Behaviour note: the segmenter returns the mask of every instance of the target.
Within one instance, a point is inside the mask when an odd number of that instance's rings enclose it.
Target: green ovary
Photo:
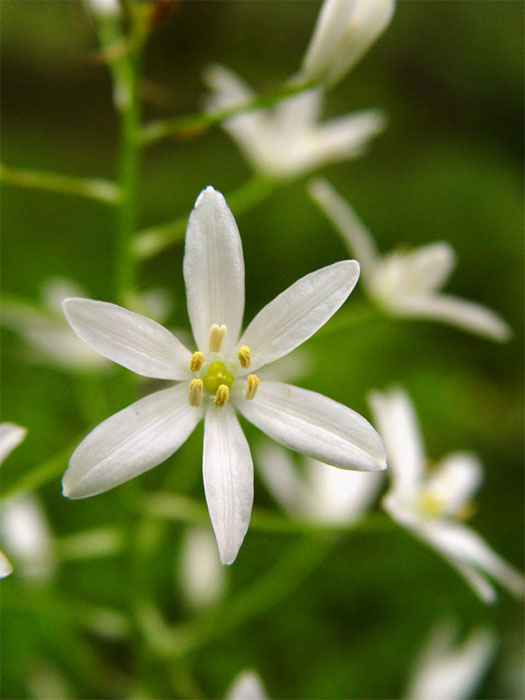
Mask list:
[[[229,389],[232,386],[234,378],[232,374],[227,371],[225,364],[219,361],[210,363],[208,367],[206,375],[202,379],[204,386],[208,392],[215,393],[220,385],[225,384]]]

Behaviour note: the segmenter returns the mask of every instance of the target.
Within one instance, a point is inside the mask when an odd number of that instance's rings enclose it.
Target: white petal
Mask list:
[[[322,98],[320,90],[316,89],[310,89],[286,99],[274,106],[273,117],[274,126],[279,132],[277,136],[282,140],[283,147],[286,147],[286,139],[290,140],[294,140],[299,132],[306,129],[311,129],[319,121],[322,102]]]
[[[296,514],[301,511],[302,505],[309,500],[310,495],[294,464],[293,460],[288,451],[274,444],[267,443],[257,451],[256,460],[258,473],[275,499],[284,509]]]
[[[454,453],[439,462],[431,473],[425,485],[425,492],[442,505],[443,511],[448,515],[454,516],[464,506],[478,488],[482,478],[482,469],[480,461],[472,453]]]
[[[421,280],[426,289],[433,290],[440,288],[447,280],[454,266],[456,259],[454,250],[449,243],[443,241],[439,241],[428,245],[422,246],[407,254],[408,264],[414,277]]]
[[[11,564],[3,552],[0,549],[0,579],[4,578],[11,574],[13,570],[13,568]]]
[[[191,354],[167,329],[150,319],[110,303],[80,298],[69,298],[62,303],[66,318],[77,335],[92,348],[105,357],[143,376],[165,379],[182,379],[189,376],[189,365]]]
[[[471,587],[475,593],[479,596],[482,601],[488,604],[492,604],[496,602],[498,597],[496,590],[488,578],[472,566],[451,558],[446,557],[451,565],[452,565]]]
[[[472,696],[495,653],[497,646],[495,636],[490,630],[482,628],[475,630],[462,644],[454,645],[451,630],[447,627],[439,626],[425,646],[410,680],[407,697],[414,700],[466,700]]]
[[[49,277],[43,284],[41,290],[41,296],[43,305],[51,312],[59,313],[62,319],[62,312],[61,304],[66,298],[73,297],[85,297],[85,291],[82,287],[72,280],[60,277]]]
[[[55,562],[52,552],[52,546],[51,535],[44,511],[38,500],[33,495],[23,495],[8,500],[3,506],[0,518],[0,529],[5,547],[14,560],[23,576],[35,580],[47,580],[52,575],[55,567]]]
[[[193,527],[188,529],[184,537],[183,547],[180,558],[176,563],[176,570],[185,599],[193,609],[199,610],[214,604],[222,597],[226,586],[225,570],[220,562],[214,537],[210,527]]]
[[[310,456],[332,465],[360,471],[382,471],[386,466],[386,457],[382,443],[377,433],[364,418],[352,410],[322,395],[286,384],[264,381],[260,385],[254,400],[246,400],[239,394],[234,397],[236,408],[251,422],[276,441],[293,450]]]
[[[253,500],[253,464],[248,444],[231,406],[227,404],[223,407],[209,406],[206,412],[203,463],[203,474],[206,499],[219,550],[221,562],[226,565],[234,562],[248,528]]]
[[[445,554],[469,566],[475,567],[480,571],[489,575],[516,596],[523,597],[525,593],[525,579],[522,574],[506,562],[475,532],[460,523],[445,521],[434,521],[427,529],[426,536],[431,540],[433,544]]]
[[[267,700],[268,696],[258,676],[254,671],[247,670],[239,674],[226,694],[226,700]]]
[[[392,16],[394,5],[393,0],[325,0],[312,38],[303,61],[303,72],[306,79],[320,80],[332,86],[357,62],[388,24]]]
[[[407,394],[399,389],[392,389],[388,393],[372,392],[369,399],[374,415],[375,421],[386,447],[391,476],[393,483],[393,489],[399,498],[411,498],[417,491],[423,474],[424,466],[424,454],[421,434],[413,406]]]
[[[235,344],[240,332],[244,307],[244,265],[241,241],[236,223],[222,195],[211,187],[207,187],[198,197],[188,223],[186,234],[184,262],[184,276],[186,285],[188,310],[195,339],[199,349],[206,353],[208,349],[208,335],[212,324],[227,325],[227,335],[222,349],[226,354]]]
[[[0,465],[12,451],[16,447],[23,441],[27,433],[26,429],[13,423],[5,422],[0,424]]]
[[[450,295],[437,294],[433,295],[407,295],[393,301],[392,310],[401,315],[414,318],[431,319],[443,322],[500,342],[508,340],[512,332],[509,326],[498,314],[479,304]]]
[[[346,200],[344,200],[326,180],[320,178],[308,182],[308,190],[310,195],[341,235],[351,254],[356,256],[362,267],[363,275],[367,281],[375,266],[376,260],[378,254],[374,239]]]
[[[359,264],[355,261],[343,261],[328,266],[307,275],[296,282],[263,308],[251,322],[239,341],[239,345],[246,345],[250,348],[252,361],[249,371],[253,372],[260,367],[284,356],[312,336],[342,305],[354,287],[359,276]]]
[[[95,495],[108,490],[154,467],[166,459],[178,449],[188,437],[202,417],[202,407],[193,407],[189,405],[187,397],[188,388],[185,382],[143,398],[107,419],[93,430],[74,451],[63,479],[63,494],[74,499]]]
[[[310,497],[310,507],[307,515],[320,522],[345,524],[356,522],[366,512],[382,483],[384,475],[375,473],[364,473],[331,468],[326,464],[310,458],[307,462],[307,473]]]

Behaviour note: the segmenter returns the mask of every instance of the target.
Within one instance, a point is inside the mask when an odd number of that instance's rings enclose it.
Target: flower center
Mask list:
[[[214,361],[208,366],[206,375],[202,379],[204,386],[208,392],[215,393],[218,389],[220,385],[224,385],[228,387],[228,390],[232,386],[234,379],[233,375],[229,372],[228,372],[224,363],[219,361]]]

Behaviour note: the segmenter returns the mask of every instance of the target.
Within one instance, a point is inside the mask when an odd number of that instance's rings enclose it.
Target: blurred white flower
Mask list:
[[[52,541],[46,517],[41,505],[33,495],[24,495],[11,498],[4,503],[0,515],[0,533],[3,545],[15,563],[17,572],[24,578],[36,581],[45,581],[51,577],[55,569],[55,561],[52,549]]]
[[[119,0],[84,0],[87,7],[96,15],[103,17],[118,17],[121,13],[121,9]]]
[[[395,4],[393,0],[325,0],[323,5],[312,37],[303,60],[302,77],[306,80],[318,81],[328,86],[332,86],[342,78],[360,59],[372,44],[387,27],[391,19]]]
[[[8,300],[3,302],[1,324],[19,334],[26,342],[31,350],[27,358],[30,362],[48,364],[59,369],[75,372],[79,371],[106,370],[112,366],[102,357],[74,335],[64,318],[61,305],[64,300],[70,297],[85,296],[85,290],[71,280],[54,276],[45,281],[41,295],[42,309],[21,302]],[[167,291],[163,289],[150,289],[136,296],[136,301],[148,313],[161,322],[169,315],[171,308],[171,300]]]
[[[4,422],[0,424],[0,464],[4,461],[14,448],[20,444],[24,439],[27,433],[26,429],[13,423]],[[13,569],[12,565],[3,552],[0,549],[0,578],[4,578],[12,573]]]
[[[495,313],[482,305],[453,296],[440,293],[440,289],[448,279],[455,262],[455,256],[452,247],[447,242],[437,242],[412,250],[398,250],[384,256],[379,255],[372,237],[350,206],[334,189],[329,183],[322,179],[317,179],[310,182],[308,187],[310,195],[339,232],[348,248],[361,264],[363,281],[367,292],[372,299],[391,314],[411,318],[430,319],[450,324],[497,341],[505,341],[510,337],[511,331],[508,325]]]
[[[226,695],[226,700],[267,700],[268,696],[257,673],[251,670],[245,670],[238,675],[231,686]]]
[[[456,635],[454,626],[449,623],[437,626],[422,651],[413,670],[409,684],[407,696],[408,700],[465,700],[472,697],[494,657],[497,647],[497,642],[493,632],[486,628],[479,628],[473,631],[470,636],[461,643],[455,643]]]
[[[385,119],[378,110],[368,110],[320,123],[322,96],[318,89],[311,89],[283,100],[274,107],[254,110],[233,117],[224,122],[223,126],[237,144],[254,170],[272,177],[283,178],[296,176],[326,164],[360,156],[366,148],[370,139],[384,129]],[[251,89],[238,77],[224,66],[214,64],[207,67],[204,74],[205,82],[212,91],[208,103],[208,108],[211,113],[246,103],[255,96]]]
[[[385,443],[392,482],[392,487],[383,500],[384,507],[393,518],[439,552],[466,580],[485,602],[494,602],[496,594],[489,577],[517,596],[525,594],[525,580],[521,574],[495,553],[479,535],[459,521],[470,514],[471,508],[469,501],[481,481],[481,466],[477,458],[469,453],[454,453],[441,460],[429,472],[425,474],[425,459],[420,430],[412,404],[408,396],[398,388],[386,393],[374,392],[369,396],[376,423]]]
[[[301,471],[297,469],[291,456],[286,450],[275,445],[266,444],[258,449],[256,454],[259,473],[268,489],[280,505],[291,514],[317,522],[343,525],[357,522],[366,512],[382,483],[382,474],[362,473],[339,469],[334,469],[322,462],[311,458],[304,458]]]
[[[211,606],[223,596],[226,585],[226,572],[219,559],[215,540],[210,530],[204,527],[190,527],[185,533],[181,552],[176,562],[177,575],[183,596],[190,607],[196,610]]]
[[[223,565],[234,562],[248,527],[253,499],[253,466],[249,447],[232,406],[263,432],[290,448],[344,468],[371,471],[384,470],[386,458],[380,438],[368,422],[352,410],[321,395],[280,382],[260,381],[255,371],[292,351],[315,333],[346,300],[358,279],[359,267],[353,260],[335,263],[303,277],[261,310],[242,335],[240,334],[244,307],[244,267],[242,245],[236,223],[222,195],[209,186],[200,195],[187,225],[184,266],[189,316],[197,349],[193,354],[172,334],[154,321],[112,304],[79,298],[67,299],[63,305],[67,319],[79,337],[104,356],[144,376],[177,381],[176,385],[141,399],[97,426],[75,450],[63,479],[63,493],[73,499],[99,494],[147,471],[172,455],[187,439],[201,419],[205,419],[203,473],[206,498]]]

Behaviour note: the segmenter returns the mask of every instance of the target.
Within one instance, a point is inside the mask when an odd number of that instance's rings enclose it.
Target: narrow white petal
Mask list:
[[[155,321],[111,303],[79,298],[70,298],[63,301],[63,309],[69,323],[77,335],[92,348],[105,357],[143,376],[165,379],[182,379],[188,377],[191,354],[174,335]]]
[[[106,420],[94,429],[74,451],[63,479],[63,494],[73,499],[96,495],[112,488],[154,467],[166,459],[178,449],[189,436],[202,417],[202,407],[193,407],[189,405],[187,397],[188,388],[186,382],[152,394],[137,401]]]
[[[389,467],[395,493],[401,498],[409,498],[415,494],[418,489],[424,468],[424,454],[421,434],[413,406],[407,394],[399,389],[392,389],[388,393],[372,392],[369,398],[369,402],[372,408],[376,424],[386,446]]]
[[[226,694],[226,700],[267,700],[268,696],[258,676],[254,671],[247,670],[239,674]]]
[[[277,502],[286,510],[292,513],[298,513],[303,503],[309,500],[309,493],[294,464],[293,460],[288,451],[274,444],[266,443],[256,453],[257,472]]]
[[[0,424],[0,465],[12,451],[16,447],[23,441],[27,433],[27,429],[13,423],[5,422]]]
[[[252,361],[249,370],[251,373],[260,367],[282,357],[307,340],[339,309],[353,289],[359,277],[359,264],[355,261],[343,261],[328,266],[307,275],[296,282],[263,308],[251,322],[239,341],[239,345],[246,345],[250,348]]]
[[[449,557],[446,557],[449,562],[465,580],[482,601],[489,605],[495,603],[498,597],[496,590],[487,577],[472,566]]]
[[[352,410],[320,394],[298,388],[284,383],[263,381],[260,385],[254,400],[246,400],[239,395],[235,396],[235,404],[239,411],[252,423],[275,440],[289,448],[334,466],[361,471],[380,471],[386,468],[386,457],[381,439],[369,423],[361,416]]]
[[[466,505],[479,486],[482,478],[482,470],[481,463],[474,454],[463,452],[459,452],[450,455],[439,462],[430,474],[425,486],[425,492],[438,502],[446,514],[452,516],[456,515],[461,508]]]
[[[491,310],[479,304],[450,295],[437,294],[429,295],[408,295],[400,297],[392,301],[392,310],[397,314],[413,318],[430,319],[444,322],[490,339],[502,342],[510,338],[512,331],[506,322],[497,314]]]
[[[388,24],[392,16],[394,5],[393,0],[325,0],[312,38],[303,61],[303,73],[306,79],[320,80],[331,86],[338,81],[357,62]]]
[[[203,474],[206,499],[219,550],[221,562],[226,565],[234,562],[248,528],[253,500],[253,464],[248,444],[232,408],[228,404],[222,407],[209,406],[206,412],[203,463]]]
[[[434,632],[422,651],[410,680],[407,697],[413,700],[466,700],[472,696],[494,655],[497,645],[494,634],[487,628],[478,628],[461,644],[454,644],[451,630],[447,627],[439,626]]]
[[[311,181],[308,185],[310,195],[341,235],[351,254],[356,256],[362,267],[363,276],[368,280],[374,269],[378,254],[374,239],[346,200],[344,200],[326,180],[320,178]]]
[[[209,330],[213,324],[227,325],[227,334],[223,348],[225,354],[235,344],[240,332],[244,307],[244,265],[241,240],[235,220],[222,195],[211,187],[207,187],[198,197],[188,223],[186,235],[184,262],[184,276],[186,285],[188,310],[195,339],[199,349],[206,353]]]
[[[516,596],[523,597],[525,593],[525,579],[522,574],[504,560],[474,531],[458,522],[440,521],[435,521],[427,528],[426,535],[433,544],[445,554],[466,565],[475,567],[480,572],[486,573]]]
[[[454,250],[450,244],[444,241],[439,241],[428,245],[422,246],[407,254],[407,265],[415,279],[420,279],[422,284],[426,289],[433,290],[440,288],[447,280],[454,266],[456,259]]]
[[[13,570],[13,568],[11,564],[3,552],[0,549],[0,579],[4,578],[11,574]]]
[[[209,527],[192,527],[186,532],[180,557],[176,563],[176,570],[184,597],[190,606],[197,611],[214,604],[223,596],[226,583],[225,570],[220,562],[214,537],[212,531]]]

